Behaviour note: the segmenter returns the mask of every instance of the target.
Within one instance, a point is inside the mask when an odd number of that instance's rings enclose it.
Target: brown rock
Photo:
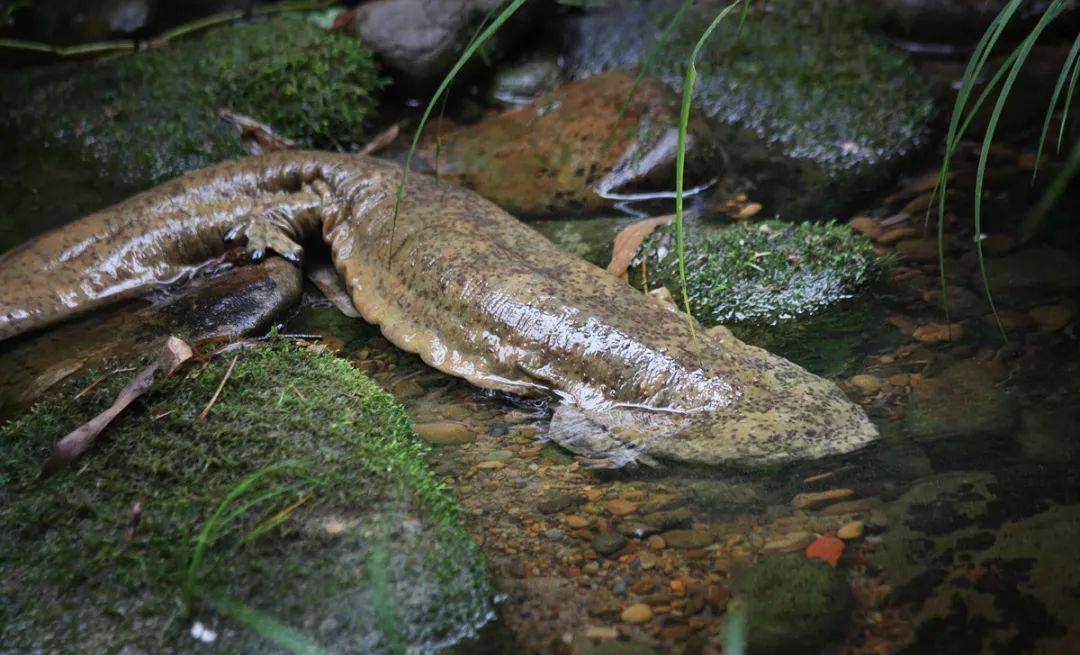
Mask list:
[[[896,227],[883,232],[874,240],[881,245],[892,245],[904,239],[914,238],[920,235],[919,231],[911,227]]]
[[[812,492],[800,493],[793,497],[791,505],[795,509],[807,509],[819,506],[826,503],[850,497],[854,494],[853,489],[842,488],[816,492]]]
[[[616,192],[644,188],[666,188],[673,178],[675,150],[666,149],[679,118],[679,97],[658,78],[644,77],[619,121],[620,111],[635,81],[634,71],[616,70],[563,85],[522,108],[485,119],[442,136],[438,159],[439,178],[473,189],[512,213],[529,216],[600,210],[612,203],[598,194],[597,187]],[[715,174],[712,129],[699,111],[692,114],[687,157],[688,186]],[[434,143],[423,153],[434,162]]]
[[[843,540],[851,540],[860,538],[863,534],[864,530],[864,521],[852,521],[841,526],[837,532],[837,537]]]
[[[564,515],[564,521],[571,529],[580,529],[587,528],[592,522],[589,518],[576,515]]]
[[[638,510],[638,504],[624,499],[614,499],[604,504],[605,509],[611,514],[618,517],[627,516]]]
[[[453,421],[436,421],[438,422],[418,423],[413,425],[414,429],[423,440],[429,443],[439,445],[455,445],[467,443],[473,441],[475,436],[466,424]]]
[[[1029,311],[1029,315],[1042,331],[1047,332],[1055,332],[1065,327],[1073,319],[1073,311],[1067,306],[1060,304],[1056,304],[1037,307]]]
[[[938,261],[939,257],[938,243],[936,238],[918,238],[916,239],[908,239],[902,240],[895,244],[895,249],[898,256],[905,260],[920,262],[933,262]]]
[[[875,376],[866,374],[860,374],[852,377],[850,381],[853,386],[857,388],[860,393],[868,396],[877,393],[881,387],[881,380]]]
[[[621,621],[632,624],[641,624],[650,620],[653,616],[653,612],[649,605],[642,603],[638,603],[629,606],[623,610],[621,617]]]
[[[964,330],[962,325],[957,323],[945,324],[938,324],[933,323],[919,326],[912,335],[918,342],[927,343],[956,342],[962,340],[964,335]]]
[[[849,226],[855,231],[872,240],[876,240],[877,237],[881,235],[884,230],[877,219],[870,217],[860,216],[854,218],[849,222]]]

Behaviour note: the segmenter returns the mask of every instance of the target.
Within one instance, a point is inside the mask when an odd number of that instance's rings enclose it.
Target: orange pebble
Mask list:
[[[845,548],[844,542],[839,538],[832,536],[822,536],[810,543],[805,552],[806,556],[812,558],[818,558],[828,563],[831,567],[835,568]]]

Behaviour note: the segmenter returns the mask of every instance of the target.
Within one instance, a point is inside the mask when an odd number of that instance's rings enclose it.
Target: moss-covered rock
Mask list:
[[[759,322],[774,323],[813,315],[843,300],[850,299],[869,284],[880,279],[884,265],[870,242],[847,227],[834,222],[789,224],[777,221],[755,224],[739,224],[722,230],[689,224],[684,228],[686,280],[692,310],[698,319],[709,324],[725,324]],[[682,291],[678,272],[675,225],[669,224],[651,234],[640,251],[636,268],[645,263],[650,286],[668,286],[678,298]]]
[[[790,224],[777,221],[717,228],[703,221],[687,222],[685,226],[687,291],[693,316],[706,325],[724,324],[741,339],[778,353],[818,374],[837,375],[845,371],[857,341],[865,338],[872,325],[879,322],[878,311],[864,302],[850,302],[882,278],[887,263],[874,252],[872,244],[848,228],[835,222]],[[655,231],[643,244],[629,270],[632,283],[638,287],[667,287],[681,303],[682,289],[678,270],[675,226],[670,224]]]
[[[105,407],[126,379],[115,374],[80,398],[74,395],[90,378],[72,382],[56,397],[0,429],[0,519],[5,527],[0,540],[0,642],[11,652],[201,652],[195,622],[212,631],[222,653],[266,653],[271,641],[294,652],[315,644],[331,652],[400,652],[406,647],[425,651],[455,639],[488,617],[490,593],[480,554],[462,527],[456,506],[426,468],[423,449],[400,405],[345,361],[279,341],[267,347],[239,350],[234,369],[206,420],[197,419],[229,368],[231,355],[222,356],[183,375],[161,382],[113,425],[77,467],[43,480],[35,479],[54,439]]]
[[[752,12],[741,34],[736,39],[737,15],[722,22],[699,55],[695,102],[704,112],[732,128],[724,138],[733,168],[757,181],[755,198],[767,203],[767,209],[781,214],[820,217],[844,213],[861,194],[888,180],[907,156],[923,146],[933,103],[925,84],[904,56],[867,32],[870,17],[851,3],[786,0],[770,3],[768,12]],[[624,0],[576,19],[566,28],[572,43],[569,59],[573,76],[583,76],[616,67],[635,66],[642,62],[679,3],[662,0]],[[675,88],[681,89],[689,52],[721,6],[709,4],[688,12],[653,65],[655,73]]]
[[[740,611],[746,619],[745,634],[750,655],[776,655],[819,652],[825,644],[842,636],[854,609],[855,601],[845,576],[821,560],[797,555],[786,555],[764,559],[734,580],[731,586],[733,601],[742,604]]]
[[[78,163],[71,168],[88,169],[95,184],[111,189],[107,201],[217,161],[246,153],[238,133],[216,115],[221,107],[251,115],[306,146],[327,147],[348,144],[364,138],[364,123],[375,107],[374,95],[382,83],[370,53],[355,40],[327,32],[306,21],[280,18],[263,22],[214,30],[202,37],[180,42],[168,48],[88,63],[68,64],[20,71],[3,76],[5,107],[0,114],[0,134],[14,149],[4,158],[16,172],[44,156]],[[37,186],[42,194],[53,191],[48,166]],[[19,197],[33,190],[5,185],[3,196]]]

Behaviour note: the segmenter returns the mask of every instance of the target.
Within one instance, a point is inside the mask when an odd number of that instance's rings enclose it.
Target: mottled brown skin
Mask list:
[[[0,258],[0,341],[190,274],[225,251],[227,234],[243,240],[255,254],[270,249],[295,259],[301,254],[297,243],[320,230],[359,312],[398,347],[418,354],[429,365],[481,387],[528,395],[556,393],[564,400],[552,424],[551,436],[570,448],[620,464],[651,455],[692,462],[762,464],[817,457],[856,449],[878,436],[862,410],[847,400],[835,385],[725,333],[715,337],[698,330],[694,340],[687,319],[595,267],[568,254],[490,202],[469,191],[420,175],[411,175],[395,228],[391,226],[399,166],[362,156],[292,151],[241,160],[192,173],[34,240]]]

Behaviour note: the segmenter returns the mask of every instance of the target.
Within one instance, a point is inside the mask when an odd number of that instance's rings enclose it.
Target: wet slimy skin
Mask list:
[[[400,166],[361,156],[289,151],[231,162],[189,174],[40,237],[0,257],[0,341],[190,275],[223,252],[229,240],[243,241],[256,256],[270,250],[298,261],[303,239],[321,234],[358,311],[398,347],[417,354],[429,365],[481,387],[524,395],[558,395],[561,399],[549,435],[568,448],[615,466],[655,457],[701,463],[769,464],[849,452],[877,438],[877,431],[862,411],[834,385],[785,360],[739,341],[727,333],[692,335],[687,319],[596,267],[571,256],[493,204],[471,192],[420,174],[411,176],[395,227],[391,223]]]

